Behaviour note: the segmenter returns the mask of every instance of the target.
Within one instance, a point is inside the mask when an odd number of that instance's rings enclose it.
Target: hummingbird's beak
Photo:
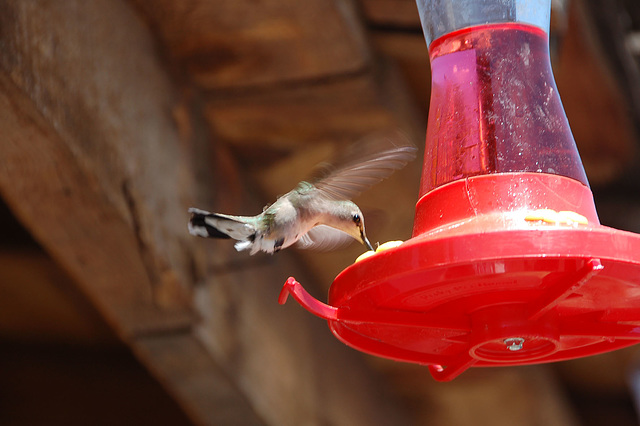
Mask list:
[[[367,246],[370,251],[375,251],[365,234],[363,229],[361,229],[360,233],[362,242]]]

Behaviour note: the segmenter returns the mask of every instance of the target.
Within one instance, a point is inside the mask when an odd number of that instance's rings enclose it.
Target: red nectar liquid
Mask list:
[[[452,32],[434,41],[429,48],[432,73],[432,87],[424,163],[420,196],[437,187],[455,180],[478,175],[511,172],[532,172],[556,174],[575,179],[588,186],[588,182],[554,81],[550,61],[548,36],[543,30],[531,25],[512,23],[479,26]]]

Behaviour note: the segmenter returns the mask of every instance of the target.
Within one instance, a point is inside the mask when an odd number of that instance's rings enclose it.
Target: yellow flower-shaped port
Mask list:
[[[572,211],[563,211],[557,212],[551,209],[540,209],[528,213],[525,217],[525,220],[531,222],[542,222],[550,224],[560,224],[571,225],[580,224],[584,225],[588,224],[588,219],[584,216]]]
[[[369,251],[365,252],[356,259],[355,262],[358,262],[364,259],[386,250],[397,247],[403,243],[404,242],[399,240],[395,240],[393,241],[389,241],[382,244],[377,247],[375,251]]]

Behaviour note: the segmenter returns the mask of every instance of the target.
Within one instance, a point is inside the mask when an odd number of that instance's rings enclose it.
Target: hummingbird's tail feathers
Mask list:
[[[239,241],[235,243],[234,247],[238,252],[250,249],[253,247],[253,241],[249,240],[245,240],[243,241]],[[252,252],[252,256],[254,254],[253,250]]]
[[[216,228],[207,224],[205,220],[209,213],[201,211],[195,212],[196,209],[189,209],[189,211],[192,215],[188,223],[188,230],[191,235],[203,237],[208,238],[214,238],[227,239],[232,238],[227,234],[223,233]]]
[[[242,242],[248,242],[250,245],[255,238],[256,230],[254,226],[236,217],[215,213],[211,213],[200,209],[190,208],[191,217],[188,223],[188,227],[190,234],[203,237],[228,239],[232,238]]]

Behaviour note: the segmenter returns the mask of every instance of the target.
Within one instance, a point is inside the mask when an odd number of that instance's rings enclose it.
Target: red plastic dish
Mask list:
[[[501,366],[551,362],[592,355],[625,347],[640,342],[640,236],[599,225],[593,206],[588,188],[575,180],[554,175],[526,173],[479,176],[451,183],[432,192],[419,201],[416,219],[416,236],[396,248],[381,252],[352,265],[337,276],[330,289],[328,305],[315,300],[291,277],[280,294],[280,303],[284,303],[289,293],[306,309],[327,320],[332,331],[341,341],[361,351],[396,360],[429,365],[435,379],[443,381],[452,379],[471,366]],[[565,224],[526,220],[527,213],[541,208],[576,211],[588,218],[589,224]],[[492,198],[485,195],[496,190],[513,197]]]
[[[501,23],[460,29],[435,40],[430,47],[432,90],[420,195],[417,205],[412,238],[396,248],[381,252],[350,266],[337,276],[330,289],[328,305],[314,299],[291,277],[279,295],[282,304],[290,294],[309,311],[327,320],[333,333],[345,343],[362,351],[392,359],[429,365],[436,380],[450,380],[471,366],[503,366],[559,361],[611,351],[640,342],[640,235],[608,228],[599,223],[592,196],[551,72],[547,35],[541,28],[517,23]]]

